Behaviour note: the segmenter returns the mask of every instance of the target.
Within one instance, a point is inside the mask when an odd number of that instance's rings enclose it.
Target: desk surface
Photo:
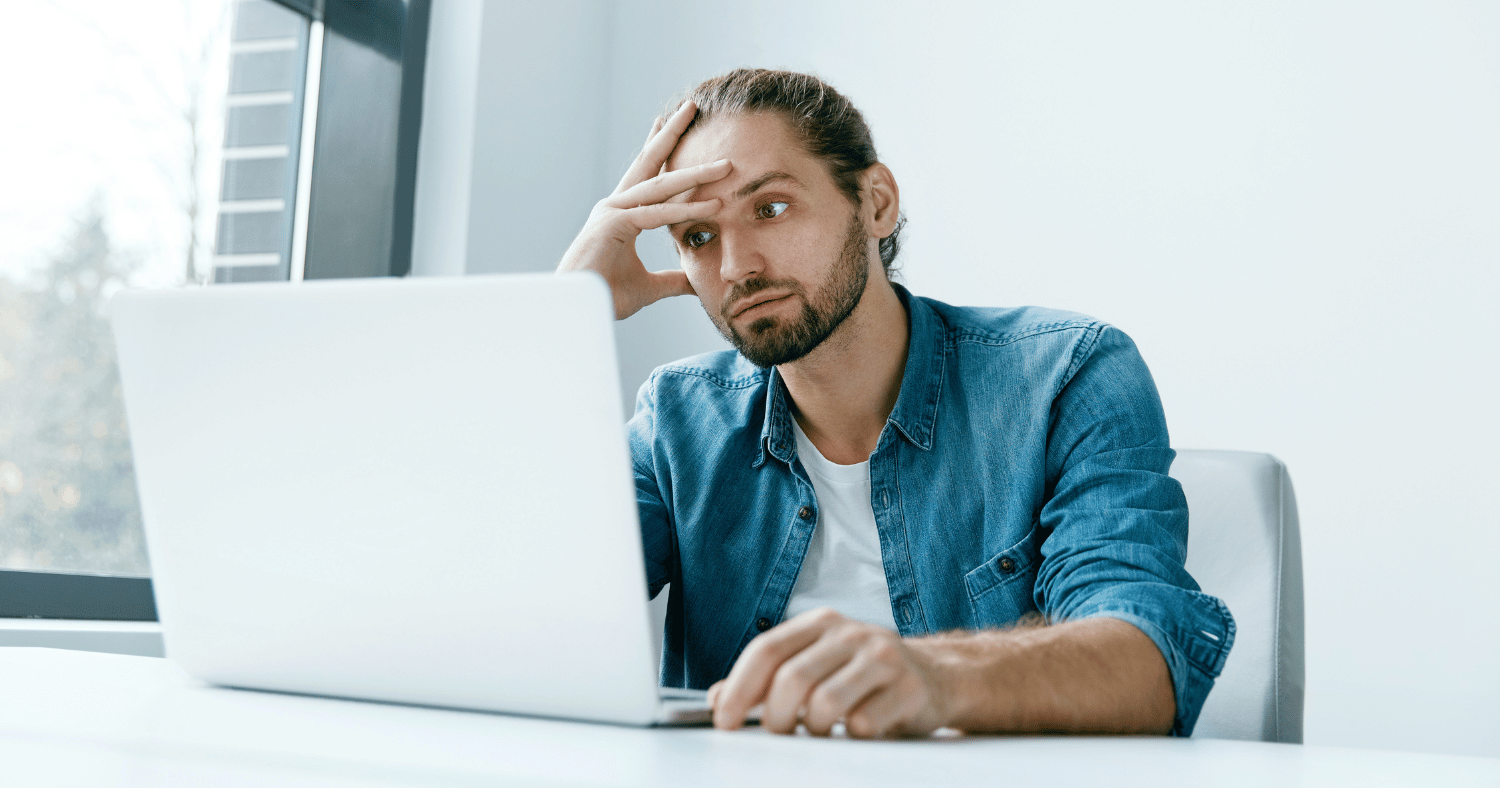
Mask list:
[[[168,660],[50,649],[0,648],[0,765],[7,785],[284,785],[307,786],[428,785],[784,786],[905,786],[926,784],[1085,785],[1278,785],[1500,786],[1500,759],[1212,740],[1094,737],[956,737],[938,740],[873,742],[774,736],[755,729],[727,734],[709,729],[642,729],[221,689],[192,680]]]

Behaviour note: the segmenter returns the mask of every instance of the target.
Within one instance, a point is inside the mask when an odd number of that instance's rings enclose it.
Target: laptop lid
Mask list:
[[[656,713],[656,678],[634,492],[619,400],[610,293],[596,275],[534,275],[261,284],[120,293],[112,308],[145,530],[167,655],[197,677],[223,685],[640,724]]]

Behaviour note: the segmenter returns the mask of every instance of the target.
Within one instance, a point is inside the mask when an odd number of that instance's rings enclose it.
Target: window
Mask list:
[[[317,4],[295,0],[240,0],[233,31],[222,188],[214,263],[214,282],[231,282],[404,275],[410,270],[411,222],[428,4],[403,0],[331,0]]]
[[[0,616],[152,618],[146,554],[107,312],[108,299],[122,287],[403,275],[409,270],[411,214],[428,6],[426,0],[146,0],[127,4],[104,0],[17,0],[6,8],[7,25],[0,29],[0,67],[29,78],[10,83],[18,92],[8,104],[25,108],[0,125],[0,145],[21,155],[0,202]]]
[[[230,62],[214,265],[214,282],[274,281],[290,279],[292,262],[294,214],[303,116],[307,85],[309,41],[312,25],[307,17],[268,0],[245,0],[237,4],[229,49]]]

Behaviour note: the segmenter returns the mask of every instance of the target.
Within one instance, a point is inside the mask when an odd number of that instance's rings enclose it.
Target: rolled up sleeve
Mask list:
[[[1045,536],[1035,590],[1035,605],[1053,622],[1111,616],[1136,626],[1156,644],[1171,671],[1176,705],[1173,735],[1190,736],[1203,704],[1232,647],[1235,631],[1233,616],[1221,600],[1202,592],[1185,568],[1189,511],[1179,483],[1167,475],[1174,458],[1158,393],[1147,367],[1130,339],[1116,328],[1102,326],[1076,347],[1074,369],[1055,398],[1047,452],[1048,497],[1039,517]]]

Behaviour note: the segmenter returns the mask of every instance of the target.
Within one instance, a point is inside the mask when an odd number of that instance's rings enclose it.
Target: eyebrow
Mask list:
[[[801,187],[800,182],[788,172],[774,171],[765,174],[752,181],[737,191],[734,195],[736,199],[742,199],[752,194],[771,183],[781,181],[787,181]]]
[[[787,182],[802,188],[802,183],[789,173],[782,171],[772,171],[762,175],[737,190],[733,196],[737,200],[741,200],[758,191],[768,185],[779,182]],[[691,220],[687,222],[679,222],[666,226],[669,230],[696,220]]]

